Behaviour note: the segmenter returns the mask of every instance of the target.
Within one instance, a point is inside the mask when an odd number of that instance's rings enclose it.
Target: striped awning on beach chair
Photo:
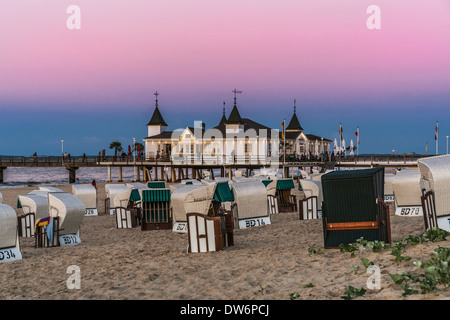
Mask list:
[[[168,188],[158,188],[156,189],[146,189],[142,190],[142,213],[141,230],[168,229],[172,228],[171,198],[171,190]]]
[[[166,188],[166,185],[164,181],[150,181],[147,183],[147,187],[150,188]]]

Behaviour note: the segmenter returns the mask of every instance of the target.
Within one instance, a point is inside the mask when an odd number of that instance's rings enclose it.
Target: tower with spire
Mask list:
[[[153,94],[156,96],[155,107],[153,114],[150,120],[147,125],[148,129],[148,136],[154,136],[159,134],[165,131],[168,126],[166,122],[164,120],[159,110],[158,105],[158,97],[159,93],[157,91]]]
[[[232,110],[225,124],[227,133],[236,133],[243,132],[244,130],[244,126],[245,122],[244,121],[241,117],[237,107],[237,95],[238,93],[242,93],[242,91],[237,91],[235,88],[232,92],[234,93],[234,105]]]
[[[286,129],[286,132],[296,132],[300,133],[304,130],[303,129],[301,126],[296,114],[296,99],[294,99],[294,112],[289,124]]]

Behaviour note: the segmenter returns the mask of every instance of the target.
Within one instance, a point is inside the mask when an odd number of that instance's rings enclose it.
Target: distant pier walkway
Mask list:
[[[74,183],[76,179],[76,171],[82,167],[104,167],[108,168],[107,182],[111,182],[111,168],[119,168],[118,182],[122,182],[122,167],[135,167],[135,181],[141,181],[157,180],[174,181],[191,178],[193,179],[200,178],[205,171],[210,172],[213,178],[213,170],[220,170],[222,177],[231,177],[234,169],[246,170],[246,175],[250,175],[252,170],[271,167],[271,163],[264,161],[248,161],[248,159],[238,159],[225,163],[198,162],[188,163],[175,163],[167,159],[140,159],[136,157],[92,156],[73,156],[69,157],[47,156],[0,156],[0,184],[3,180],[3,172],[9,167],[65,167],[68,171],[68,183]],[[363,168],[380,166],[397,168],[406,167],[417,167],[417,159],[425,157],[427,155],[412,155],[368,155],[337,157],[327,162],[319,158],[305,159],[295,159],[287,156],[285,160],[279,159],[278,167],[284,170],[285,176],[290,176],[292,170],[299,168],[316,168],[321,171],[337,168]]]

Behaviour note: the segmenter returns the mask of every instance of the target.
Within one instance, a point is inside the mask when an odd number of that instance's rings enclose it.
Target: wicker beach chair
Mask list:
[[[279,200],[278,204],[280,212],[290,212],[297,211],[297,203],[296,196],[291,193],[291,190],[295,188],[293,179],[277,179],[276,194]]]
[[[322,185],[322,181],[318,181],[309,179],[300,179],[299,182],[299,190],[303,191],[304,195],[304,199],[314,196],[317,197],[318,207],[318,213],[320,216],[322,209],[323,196]]]
[[[266,187],[268,206],[269,214],[276,214],[280,212],[279,209],[279,197],[276,195],[277,191],[277,179],[267,179],[267,178],[260,181],[266,186]]]
[[[171,192],[169,188],[156,188],[154,189],[146,189],[142,190],[142,212],[141,229],[145,230],[172,229],[172,219],[171,196]]]
[[[41,191],[52,192],[63,192],[63,190],[59,188],[48,186],[39,186],[39,190]]]
[[[319,208],[318,197],[316,196],[312,196],[299,200],[299,219],[301,220],[316,219],[320,219],[321,217],[321,212],[319,212]]]
[[[35,220],[41,218],[49,216],[49,211],[48,200],[47,196],[43,196],[34,194],[27,194],[18,196],[17,207],[22,209],[22,214],[18,215],[19,237],[33,237],[35,233]]]
[[[264,184],[259,181],[250,181],[246,182],[237,182],[232,185],[233,189],[234,201],[236,205],[236,208],[234,212],[235,228],[245,228],[270,224],[270,214],[268,208],[267,192]]]
[[[322,216],[325,248],[338,248],[341,244],[345,245],[352,243],[361,238],[370,241],[383,241],[387,243],[391,243],[390,219],[388,206],[384,204],[383,198],[384,194],[384,167],[379,168],[342,171],[335,171],[322,176],[323,197]]]
[[[61,245],[77,245],[80,241],[80,227],[85,215],[86,207],[82,201],[69,193],[63,192],[48,193],[49,216],[54,218],[58,216],[59,224],[59,236],[66,236],[61,240],[59,241]]]
[[[81,200],[84,204],[86,208],[86,211],[85,215],[88,216],[98,215],[97,206],[97,191],[95,187],[91,184],[72,184],[72,195]]]
[[[198,185],[186,185],[173,191],[171,196],[173,212],[173,232],[186,233],[187,231],[187,220],[186,213],[199,213],[207,216],[211,209],[212,211],[212,203],[216,187],[216,184],[205,185],[202,184]]]
[[[0,263],[8,262],[22,259],[20,248],[18,229],[18,223],[17,216],[15,210],[11,207],[5,204],[0,204]]]
[[[120,194],[122,194],[129,191],[129,188],[124,184],[106,184],[105,187],[106,196],[105,201],[105,213],[109,213],[111,215],[115,214],[115,197]],[[122,203],[119,203],[118,206],[122,206]],[[126,206],[129,203],[127,202]]]
[[[222,250],[224,246],[224,238],[222,232],[221,221],[220,217],[209,217],[199,213],[188,213],[187,216],[188,249],[188,253],[194,253],[216,251]]]
[[[396,175],[391,173],[389,174],[385,173],[384,192],[385,193],[384,197],[384,201],[387,203],[395,202],[394,201],[394,197],[393,182],[396,176]]]
[[[420,185],[420,172],[416,169],[406,169],[398,172],[392,182],[392,186],[393,190],[395,207],[395,215],[407,217],[412,216],[422,216],[423,212],[422,213],[421,199],[422,193]]]
[[[420,173],[420,186],[422,190],[422,194],[421,201],[424,218],[425,226],[426,229],[437,227],[450,232],[450,155],[439,156],[418,159],[418,166]]]

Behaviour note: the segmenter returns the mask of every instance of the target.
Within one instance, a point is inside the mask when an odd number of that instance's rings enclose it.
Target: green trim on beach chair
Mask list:
[[[141,228],[142,230],[157,229],[168,229],[172,228],[171,196],[170,189],[166,188],[161,188],[159,189],[142,190],[142,217]]]
[[[147,183],[147,187],[150,188],[166,188],[166,185],[164,181],[150,181]]]
[[[297,205],[296,196],[291,194],[291,189],[295,189],[294,183],[292,179],[277,179],[276,195],[279,199],[279,212],[297,211]]]
[[[354,170],[337,171],[326,174],[322,176],[323,199],[322,210],[322,218],[325,248],[338,248],[342,243],[344,245],[356,242],[361,237],[369,241],[380,240],[378,241],[390,242],[390,233],[389,212],[383,201],[384,193],[384,168]]]
[[[216,186],[216,189],[214,195],[214,200],[221,203],[226,202],[234,201],[234,195],[232,191],[229,186],[229,185],[227,181],[222,181],[224,182],[218,182]]]

